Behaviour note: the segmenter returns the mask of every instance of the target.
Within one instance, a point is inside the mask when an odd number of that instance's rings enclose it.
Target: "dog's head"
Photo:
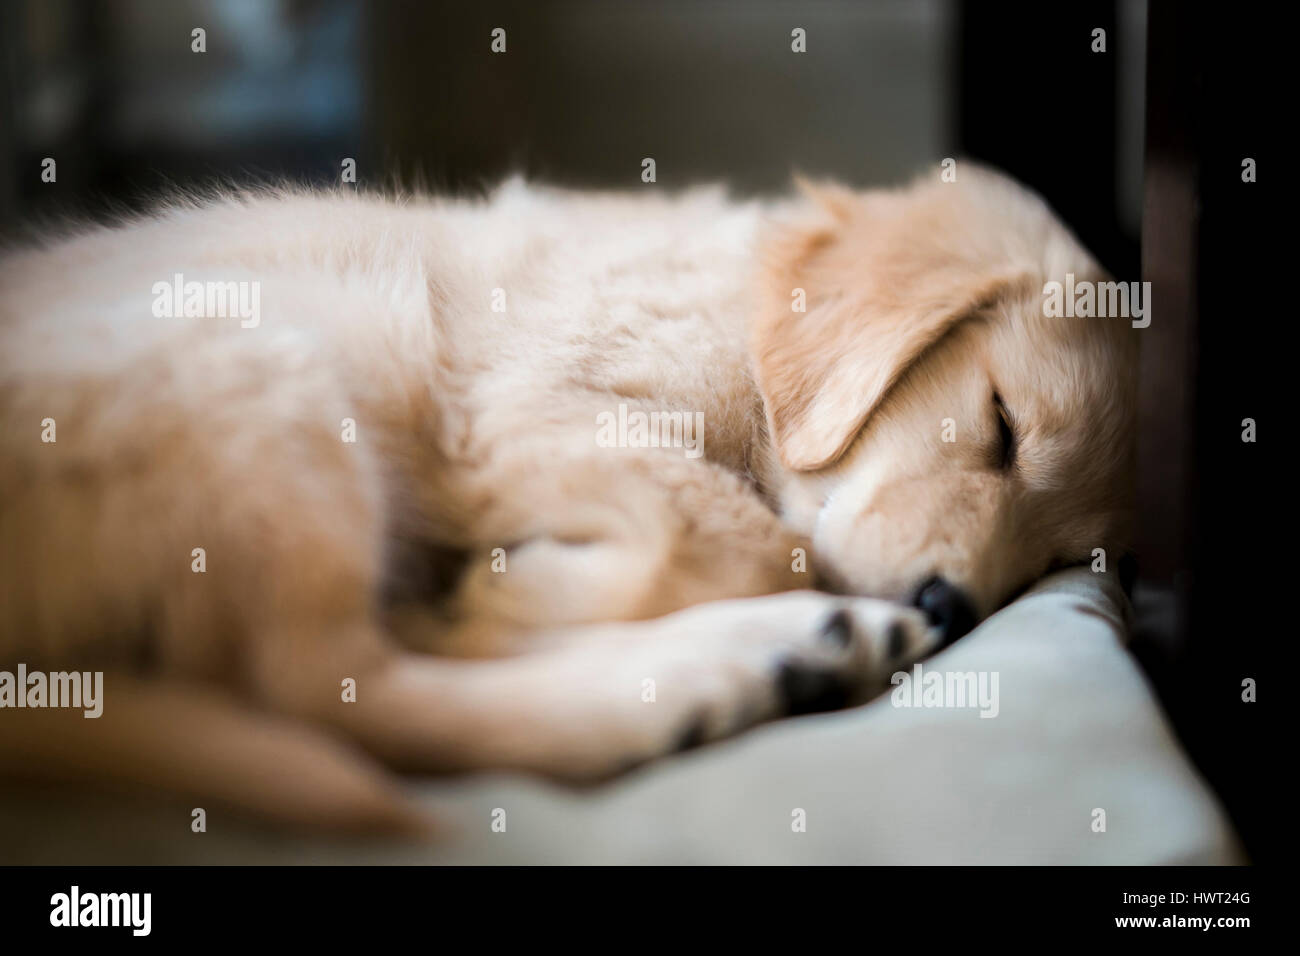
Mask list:
[[[1094,560],[1095,549],[1104,548],[1109,569],[1127,543],[1134,421],[1135,335],[1128,319],[1047,317],[1045,283],[1107,281],[1101,268],[1038,197],[1000,175],[967,166],[956,183],[924,182],[900,191],[856,192],[836,186],[802,186],[809,202],[789,220],[772,226],[764,248],[764,305],[755,327],[754,356],[773,446],[782,464],[777,493],[784,516],[811,536],[815,566],[833,586],[855,593],[917,603],[942,619],[954,637],[1051,567]]]

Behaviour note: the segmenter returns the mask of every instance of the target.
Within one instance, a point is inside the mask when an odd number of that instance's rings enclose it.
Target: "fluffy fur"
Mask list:
[[[817,706],[827,678],[863,697],[938,640],[926,617],[905,604],[923,580],[941,574],[986,614],[1049,567],[1123,546],[1132,416],[1132,344],[1117,319],[1044,319],[1041,286],[1054,277],[1102,278],[1101,270],[1037,198],[995,174],[964,168],[959,185],[924,180],[897,192],[806,185],[802,197],[764,206],[705,189],[676,196],[566,193],[509,182],[484,201],[389,201],[342,194],[258,193],[170,206],[149,217],[9,254],[0,266],[0,662],[108,671],[103,718],[34,710],[0,712],[0,765],[8,773],[134,780],[308,824],[406,827],[418,821],[382,765],[423,770],[510,767],[594,780],[681,745],[723,736],[794,706]],[[179,272],[189,281],[259,281],[262,320],[155,317],[150,288]],[[676,449],[598,446],[597,417],[633,411],[703,413],[703,458]],[[997,393],[1014,423],[1013,465],[999,465]],[[40,441],[43,419],[57,422],[57,442]],[[206,550],[206,572],[192,571],[192,549]],[[356,702],[341,701],[340,685],[356,680]],[[356,442],[340,440],[347,418],[356,421]],[[955,423],[957,442],[941,441],[945,418]],[[813,578],[849,597],[811,592]]]

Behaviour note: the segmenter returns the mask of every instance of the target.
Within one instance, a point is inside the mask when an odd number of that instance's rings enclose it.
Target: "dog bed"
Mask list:
[[[509,774],[416,782],[420,796],[443,822],[444,837],[434,844],[347,842],[276,835],[209,811],[207,833],[192,833],[188,810],[99,797],[12,792],[0,799],[0,863],[547,863],[1212,864],[1242,862],[1241,850],[1221,808],[1183,753],[1140,670],[1123,646],[1125,601],[1110,577],[1075,568],[1049,577],[923,667],[923,674],[973,674],[986,692],[983,708],[949,697],[931,707],[916,686],[900,687],[861,708],[774,723],[727,742],[664,760],[599,788],[575,790]]]

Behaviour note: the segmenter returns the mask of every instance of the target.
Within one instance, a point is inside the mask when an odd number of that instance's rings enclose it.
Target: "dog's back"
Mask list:
[[[709,450],[743,468],[746,440],[760,416],[746,387],[744,325],[756,207],[733,205],[715,190],[672,200],[559,193],[509,183],[488,200],[396,203],[347,194],[255,193],[176,203],[114,228],[92,228],[0,260],[0,434],[6,466],[0,477],[0,660],[9,666],[108,670],[108,702],[100,719],[31,711],[5,714],[0,750],[8,775],[124,777],[296,819],[406,825],[412,820],[373,766],[320,733],[269,715],[276,675],[321,648],[284,635],[361,619],[382,590],[402,538],[461,548],[520,535],[520,509],[538,502],[514,482],[561,448],[592,445],[594,412],[616,397],[722,409]],[[592,573],[617,576],[630,605],[670,546],[660,528],[628,528],[642,557],[599,561]],[[564,596],[546,587],[539,595],[559,621]],[[559,501],[576,516],[598,502]],[[486,501],[469,486],[506,488]],[[545,622],[545,608],[532,600],[525,612]]]

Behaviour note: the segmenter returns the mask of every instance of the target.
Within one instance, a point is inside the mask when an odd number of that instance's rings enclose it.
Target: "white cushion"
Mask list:
[[[0,841],[11,863],[181,862],[622,863],[1142,864],[1243,862],[1236,840],[1216,800],[1184,756],[1140,671],[1121,643],[1123,599],[1107,578],[1081,569],[1055,574],[924,666],[928,670],[998,672],[998,716],[983,719],[975,709],[896,708],[889,694],[855,710],[778,722],[724,743],[665,760],[597,789],[578,791],[512,775],[422,781],[413,785],[444,824],[445,839],[431,845],[350,844],[274,835],[210,815],[207,834],[189,834],[187,814],[124,801],[12,793],[0,799]],[[506,832],[492,832],[493,811],[505,810]],[[795,809],[804,811],[807,832],[792,831]],[[1105,833],[1093,830],[1095,809],[1105,810]]]
[[[587,795],[506,777],[426,786],[429,802],[464,828],[461,839],[428,858],[459,862],[607,862],[973,864],[1137,864],[1242,862],[1237,842],[1216,800],[1185,757],[1141,672],[1122,644],[1124,598],[1106,577],[1077,568],[1053,575],[922,667],[928,670],[998,672],[998,713],[983,719],[977,710],[897,708],[889,694],[853,711],[788,720],[656,765]],[[491,811],[506,810],[507,833],[490,832]],[[792,832],[793,810],[805,810],[806,832]],[[1096,809],[1105,810],[1105,832],[1093,831]]]

